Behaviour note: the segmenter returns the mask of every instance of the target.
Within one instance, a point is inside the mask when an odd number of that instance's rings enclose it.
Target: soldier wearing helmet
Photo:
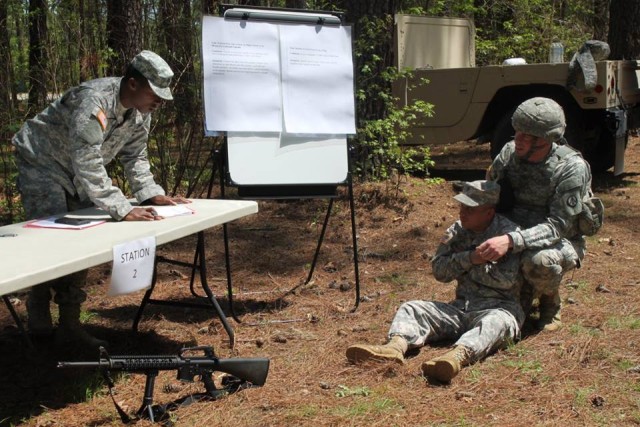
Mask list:
[[[478,247],[483,256],[496,261],[510,250],[517,253],[522,252],[522,269],[525,280],[521,300],[526,313],[529,309],[533,298],[538,298],[540,313],[538,328],[546,330],[557,330],[561,325],[560,317],[561,301],[558,289],[564,273],[579,266],[585,255],[585,240],[579,226],[579,216],[582,211],[585,198],[591,195],[591,173],[588,165],[577,151],[568,146],[563,136],[566,126],[565,115],[560,105],[551,99],[538,97],[527,100],[519,105],[512,117],[512,123],[515,130],[514,140],[505,145],[487,172],[487,179],[503,183],[503,187],[511,188],[513,206],[509,207],[506,215],[520,226],[521,230],[489,239]]]

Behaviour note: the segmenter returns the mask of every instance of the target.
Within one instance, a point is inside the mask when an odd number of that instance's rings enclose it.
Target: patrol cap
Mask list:
[[[520,104],[515,111],[512,117],[512,125],[515,130],[544,139],[550,142],[555,142],[559,140],[563,137],[566,127],[566,122],[564,112],[561,106],[555,101],[551,99],[542,97],[536,97],[527,100]]]
[[[148,81],[150,86],[156,95],[165,100],[173,100],[170,88],[171,79],[174,74],[167,62],[154,52],[146,50],[143,50],[132,59],[131,65],[143,75]]]
[[[498,202],[500,194],[500,186],[497,182],[482,180],[476,180],[478,181],[464,182],[462,192],[453,197],[454,199],[463,204],[470,207],[484,206],[486,205],[495,206]]]

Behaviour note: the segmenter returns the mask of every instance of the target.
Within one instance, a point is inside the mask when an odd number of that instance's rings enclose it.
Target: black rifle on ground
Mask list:
[[[270,360],[265,358],[240,358],[220,359],[215,356],[213,348],[209,346],[183,348],[177,356],[157,355],[127,355],[109,356],[104,348],[100,346],[100,359],[96,362],[58,362],[58,368],[82,367],[100,369],[108,384],[111,396],[123,422],[128,423],[133,420],[118,406],[112,393],[113,381],[108,373],[112,371],[119,371],[146,374],[145,394],[142,405],[136,414],[137,418],[147,418],[153,421],[168,420],[168,410],[204,399],[213,399],[245,388],[264,385],[268,374]],[[187,382],[193,382],[197,375],[204,384],[207,392],[192,395],[168,406],[153,405],[153,391],[155,379],[161,370],[177,370],[177,379]],[[216,371],[230,374],[222,379],[223,388],[217,389],[211,375]],[[204,355],[188,356],[188,354],[202,351]]]

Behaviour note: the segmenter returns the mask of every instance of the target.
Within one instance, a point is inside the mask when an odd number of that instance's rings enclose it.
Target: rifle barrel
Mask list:
[[[58,362],[57,367],[60,368],[80,368],[84,367],[93,368],[97,368],[109,365],[107,365],[101,361],[97,362],[71,362],[61,361],[63,362]]]

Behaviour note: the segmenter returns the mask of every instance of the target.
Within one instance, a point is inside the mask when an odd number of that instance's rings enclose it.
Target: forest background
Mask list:
[[[126,63],[141,49],[153,50],[168,60],[176,75],[172,83],[175,99],[154,115],[148,153],[158,182],[172,194],[180,193],[190,197],[201,197],[211,177],[213,153],[221,143],[220,138],[205,138],[203,131],[201,64],[201,22],[203,14],[219,15],[219,1],[201,0],[1,0],[0,5],[0,225],[23,220],[21,207],[15,186],[15,168],[10,140],[25,119],[31,117],[68,88],[93,78],[122,75]],[[550,43],[561,40],[568,56],[589,39],[608,40],[612,49],[611,59],[636,58],[640,52],[640,0],[437,0],[419,1],[397,0],[375,1],[341,0],[333,1],[288,0],[284,1],[238,1],[231,4],[341,11],[346,12],[346,21],[354,25],[354,53],[356,78],[357,134],[352,140],[354,173],[365,181],[386,179],[394,170],[426,176],[433,165],[428,146],[408,149],[401,146],[411,123],[433,113],[434,106],[421,101],[399,109],[390,93],[391,81],[410,71],[393,68],[393,17],[395,13],[473,18],[477,29],[476,57],[478,65],[499,64],[508,57],[523,57],[530,63],[547,62]],[[110,165],[110,174],[126,189],[118,162]]]
[[[594,175],[594,189],[607,208],[604,230],[589,240],[588,261],[562,284],[564,329],[552,335],[527,333],[522,341],[465,370],[447,388],[425,383],[419,372],[420,363],[444,350],[425,346],[404,365],[351,366],[343,356],[346,345],[356,342],[380,343],[399,304],[415,297],[446,301],[454,287],[434,282],[428,263],[445,227],[458,216],[449,183],[422,179],[447,156],[431,155],[426,144],[421,156],[400,146],[410,122],[438,107],[422,103],[399,109],[390,94],[390,81],[408,71],[393,69],[393,13],[473,18],[477,29],[476,56],[478,66],[502,63],[506,57],[523,57],[530,63],[547,62],[550,43],[560,41],[565,45],[565,61],[589,38],[609,42],[613,59],[640,57],[640,0],[496,0],[366,1],[238,1],[261,6],[345,11],[347,21],[353,23],[358,135],[353,138],[359,255],[363,287],[360,309],[351,314],[353,285],[348,209],[337,203],[313,282],[300,287],[326,206],[319,200],[291,203],[261,202],[259,214],[230,223],[234,275],[242,323],[233,323],[239,340],[234,351],[227,348],[220,324],[209,315],[183,310],[151,310],[139,334],[128,334],[141,295],[115,299],[105,297],[110,271],[108,264],[90,270],[83,320],[89,331],[112,342],[111,354],[174,354],[181,345],[214,345],[219,357],[269,357],[272,362],[267,385],[215,402],[205,402],[178,409],[174,415],[181,426],[226,425],[248,426],[313,425],[448,425],[640,425],[640,325],[637,262],[640,257],[640,138],[631,138],[626,156],[628,172],[617,178],[608,173]],[[120,74],[128,60],[142,49],[152,49],[168,60],[176,74],[172,89],[176,99],[154,113],[148,153],[157,179],[171,192],[202,198],[212,175],[212,154],[222,140],[203,137],[200,26],[202,14],[218,15],[218,2],[199,0],[0,0],[0,225],[22,220],[10,140],[25,119],[43,109],[52,98],[84,80]],[[39,343],[36,356],[25,348],[6,309],[0,312],[0,347],[0,425],[56,426],[121,425],[99,372],[55,369],[55,360],[95,360],[95,356]],[[189,275],[170,266],[160,268],[156,298],[180,300],[189,288]],[[137,409],[145,387],[144,375],[116,377],[116,400],[130,413]],[[209,273],[218,293],[225,280],[224,251],[219,229],[207,231]],[[203,388],[200,383],[186,385],[175,380],[175,372],[165,372],[158,383],[154,402],[166,403]],[[459,144],[458,166],[475,167],[481,175],[489,160],[487,146]],[[161,254],[192,260],[195,239],[186,239],[159,248]],[[23,321],[26,317],[23,294],[11,298]],[[123,177],[116,162],[110,172],[122,187]]]

